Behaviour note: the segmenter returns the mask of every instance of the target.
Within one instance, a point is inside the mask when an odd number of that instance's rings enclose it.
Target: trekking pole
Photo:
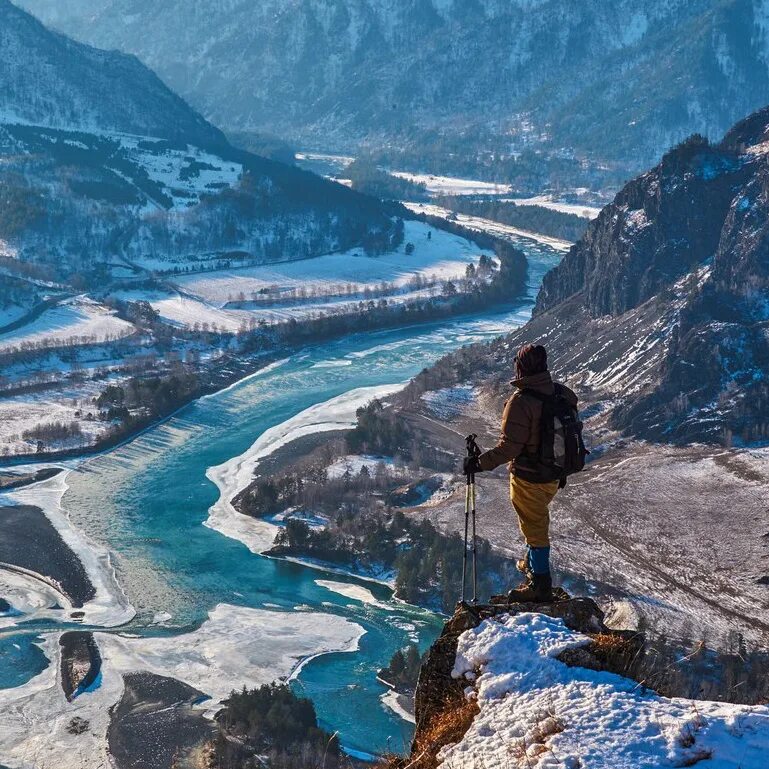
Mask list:
[[[475,473],[467,472],[466,477],[465,519],[464,538],[461,603],[466,603],[467,556],[468,552],[468,539],[471,517],[472,519],[472,543],[471,547],[472,557],[473,589],[472,603],[477,603],[477,559],[476,536],[476,510]],[[477,435],[471,433],[466,439],[467,456],[477,458],[481,453],[476,441]]]

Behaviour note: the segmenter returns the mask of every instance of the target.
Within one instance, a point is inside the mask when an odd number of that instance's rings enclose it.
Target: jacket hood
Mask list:
[[[554,391],[554,386],[550,371],[545,371],[537,374],[514,379],[511,382],[512,385],[520,390],[528,389],[537,391],[547,395],[552,395]]]

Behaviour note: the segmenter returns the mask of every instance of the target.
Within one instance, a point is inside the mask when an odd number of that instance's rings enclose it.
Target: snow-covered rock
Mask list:
[[[476,699],[480,711],[459,743],[446,747],[441,754],[441,766],[492,769],[517,765],[540,769],[577,769],[654,769],[687,766],[752,769],[764,769],[769,751],[769,708],[661,697],[630,680],[609,672],[570,667],[558,659],[559,652],[589,643],[590,638],[568,629],[562,620],[531,612],[487,621],[459,637],[454,675],[468,681],[468,696]]]

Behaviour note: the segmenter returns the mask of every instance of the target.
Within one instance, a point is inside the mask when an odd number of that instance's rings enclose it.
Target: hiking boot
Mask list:
[[[550,574],[532,574],[530,580],[517,588],[510,591],[508,595],[508,601],[511,603],[531,602],[532,603],[548,603],[554,600],[552,585],[552,579]]]

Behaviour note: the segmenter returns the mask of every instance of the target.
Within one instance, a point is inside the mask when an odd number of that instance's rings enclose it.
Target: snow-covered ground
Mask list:
[[[477,397],[477,388],[469,385],[460,385],[422,393],[421,399],[428,407],[432,414],[444,420],[454,418],[461,415],[473,402]]]
[[[561,201],[550,195],[538,195],[526,198],[505,198],[502,202],[511,202],[517,205],[534,205],[564,213],[573,214],[584,218],[591,219],[596,218],[602,209],[598,207],[576,203],[569,203]]]
[[[32,346],[51,347],[61,347],[69,345],[90,344],[118,339],[133,334],[136,330],[133,325],[116,317],[112,311],[84,295],[68,300],[57,306],[45,311],[39,318],[15,331],[0,335],[0,353]]]
[[[326,469],[328,479],[334,479],[341,478],[347,473],[354,476],[359,474],[364,466],[372,476],[375,474],[376,470],[379,465],[384,465],[391,471],[403,471],[405,474],[405,468],[397,468],[392,457],[387,457],[371,455],[346,455],[337,459],[330,465]]]
[[[441,766],[447,769],[522,766],[533,769],[607,769],[655,769],[689,766],[742,769],[765,769],[769,752],[769,706],[753,707],[658,696],[631,680],[609,673],[568,666],[556,658],[560,652],[587,644],[590,639],[566,628],[562,620],[538,614],[529,613],[488,621],[460,635],[453,675],[468,681],[467,696],[476,699],[480,709],[464,738],[440,752]]]
[[[184,294],[159,291],[119,290],[110,295],[114,298],[129,302],[146,301],[157,311],[163,320],[175,326],[191,328],[195,326],[201,327],[206,323],[208,327],[235,333],[244,325],[248,323],[251,313],[240,310],[224,310],[205,301]]]
[[[512,187],[507,184],[474,180],[452,177],[427,174],[419,174],[397,171],[390,171],[390,175],[418,184],[424,184],[428,192],[433,195],[503,195],[512,193]]]
[[[36,393],[27,393],[0,398],[0,445],[2,453],[13,455],[34,452],[36,448],[36,439],[24,440],[23,435],[25,431],[54,422],[70,423],[77,422],[81,429],[81,435],[55,443],[56,448],[74,448],[91,445],[107,431],[111,423],[83,418],[90,412],[95,410],[92,398],[97,396],[104,383],[85,382],[76,387],[67,387]]]
[[[403,695],[400,695],[397,691],[390,690],[381,695],[380,699],[385,706],[405,721],[412,724],[416,723],[414,715],[406,710],[402,705],[400,700]]]
[[[522,229],[483,218],[454,212],[448,209],[433,204],[413,203],[403,203],[407,208],[417,214],[425,214],[453,221],[469,229],[480,232],[484,232],[514,241],[520,239],[532,241],[546,245],[558,251],[568,251],[572,244],[571,242]]]
[[[272,546],[278,527],[272,523],[239,513],[232,504],[236,496],[251,484],[260,461],[281,447],[303,436],[325,432],[351,429],[356,425],[356,411],[374,399],[385,397],[403,388],[405,383],[393,385],[359,388],[308,408],[288,420],[269,429],[262,434],[247,452],[207,471],[207,477],[219,488],[220,498],[209,510],[209,516],[204,525],[244,544],[254,553],[262,553]],[[262,373],[272,369],[267,366]]]
[[[351,156],[314,152],[296,152],[296,158],[300,161],[319,161],[332,164],[342,168],[354,162],[355,158]]]
[[[407,287],[415,275],[428,279],[434,276],[438,280],[453,279],[464,275],[467,264],[477,263],[481,254],[493,255],[463,238],[420,222],[405,221],[405,235],[403,244],[395,251],[377,256],[366,256],[362,248],[315,258],[236,270],[208,272],[177,278],[177,284],[185,292],[221,308],[230,301],[237,301],[241,294],[247,299],[262,289],[305,289],[308,293],[314,289],[327,292],[351,284],[359,291],[376,288],[384,281],[398,287]],[[408,256],[404,251],[407,243],[414,244],[414,252]]]
[[[12,304],[2,308],[0,308],[0,328],[4,327],[19,320],[24,317],[26,313],[30,310],[30,306],[23,306]]]
[[[182,636],[145,638],[97,633],[96,637],[103,661],[101,675],[96,686],[67,703],[58,679],[61,652],[57,634],[46,635],[41,645],[52,664],[22,687],[0,691],[0,753],[3,763],[15,769],[102,769],[113,764],[107,753],[106,734],[110,719],[109,710],[123,696],[123,674],[143,671],[176,678],[210,695],[213,701],[207,704],[209,716],[230,692],[245,685],[251,688],[295,675],[303,663],[322,653],[355,651],[364,632],[359,625],[337,616],[303,611],[279,612],[226,605],[220,605],[210,612],[208,620],[196,631]],[[76,716],[85,720],[90,726],[83,734],[74,734],[68,727]]]
[[[196,205],[203,194],[216,194],[224,188],[235,186],[244,171],[241,164],[223,159],[215,155],[190,145],[183,149],[169,147],[167,142],[124,134],[111,134],[110,138],[119,142],[125,155],[144,170],[152,181],[161,187],[163,193],[172,200],[174,209],[181,209]],[[154,210],[155,204],[148,207]]]
[[[372,592],[368,589],[359,585],[328,580],[315,580],[315,584],[328,590],[350,599],[388,611],[394,611],[396,607],[388,603],[376,599]]]

